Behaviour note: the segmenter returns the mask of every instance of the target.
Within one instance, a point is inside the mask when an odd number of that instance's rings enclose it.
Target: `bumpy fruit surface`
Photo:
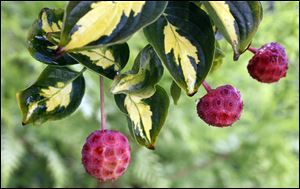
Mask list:
[[[285,52],[285,49],[279,44],[275,42],[273,42],[263,46],[259,49],[258,50],[249,62],[248,66],[247,66],[249,74],[255,79],[261,82],[268,83],[276,82],[281,78],[286,76],[286,74],[288,67],[288,58]]]
[[[82,150],[82,162],[87,172],[92,176],[102,181],[111,181],[115,180],[123,174],[126,170],[129,164],[131,156],[130,155],[131,149],[127,139],[123,134],[117,131],[111,130],[97,130],[90,134],[87,138]]]
[[[215,89],[211,89],[207,94],[200,99],[197,105],[197,112],[200,118],[210,125],[220,127],[224,127],[229,126],[239,119],[243,108],[243,102],[240,95],[239,91],[230,85],[225,85],[219,87]]]

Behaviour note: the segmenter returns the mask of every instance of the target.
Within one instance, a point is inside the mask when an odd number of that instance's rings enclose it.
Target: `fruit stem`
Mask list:
[[[254,54],[256,54],[258,50],[258,49],[253,47],[249,47],[248,50]]]
[[[207,92],[208,93],[212,90],[209,84],[204,80],[202,83],[203,86]]]
[[[101,119],[100,130],[105,130],[107,129],[106,124],[105,106],[104,90],[104,80],[103,76],[100,76],[100,101],[101,115]]]

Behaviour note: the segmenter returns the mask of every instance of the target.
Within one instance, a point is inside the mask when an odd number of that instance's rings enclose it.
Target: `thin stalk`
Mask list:
[[[107,128],[106,122],[105,107],[104,89],[104,80],[103,76],[100,76],[100,101],[101,117],[100,126],[100,130],[106,130]]]
[[[202,83],[203,86],[207,92],[208,93],[212,90],[209,84],[204,80]]]
[[[254,54],[256,54],[258,50],[258,49],[253,47],[249,47],[248,50]]]

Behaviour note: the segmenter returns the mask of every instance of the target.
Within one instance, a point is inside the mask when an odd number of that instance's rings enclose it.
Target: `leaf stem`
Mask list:
[[[249,47],[248,50],[254,54],[256,54],[258,50],[258,49],[253,47]]]
[[[207,92],[208,94],[211,90],[212,92],[212,90],[209,84],[204,80],[202,83],[203,86]]]
[[[101,117],[100,130],[106,130],[107,128],[106,122],[105,107],[104,89],[104,80],[103,76],[100,75],[100,101]]]
[[[87,68],[85,67],[80,71],[80,75],[81,74],[87,70]]]
[[[64,47],[60,47],[60,46],[56,49],[55,53],[55,57],[56,59],[60,58],[66,53],[64,49]]]

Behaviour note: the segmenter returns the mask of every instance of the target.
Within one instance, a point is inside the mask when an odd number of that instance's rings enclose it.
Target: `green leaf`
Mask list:
[[[64,11],[63,9],[52,9],[44,8],[40,13],[38,20],[35,21],[29,35],[28,40],[28,48],[33,57],[38,60],[44,63],[51,65],[64,66],[73,64],[80,63],[99,74],[106,76],[108,78],[113,79],[127,63],[129,56],[129,48],[127,44],[123,44],[110,46],[105,48],[89,49],[84,50],[80,51],[76,51],[67,53],[59,53],[58,45],[60,42],[60,36]]]
[[[214,34],[210,20],[207,14],[193,3],[189,2],[169,2],[164,14],[154,23],[145,28],[144,31],[146,38],[153,47],[163,62],[178,85],[179,86],[186,91],[187,95],[192,96],[196,93],[203,80],[204,80],[208,73],[212,64],[214,54],[215,42]]]
[[[80,51],[75,51],[71,53],[68,53],[70,56],[88,68],[92,70],[97,73],[107,77],[107,78],[112,79],[123,69],[128,61],[129,57],[129,48],[127,43],[123,43],[125,44],[120,44],[107,47],[93,49],[89,49]]]
[[[159,58],[151,46],[147,45],[138,55],[135,60],[134,64],[131,70],[126,73],[120,75],[115,78],[112,84],[111,90],[113,94],[120,94],[120,93],[133,95],[138,96],[142,98],[146,98],[152,96],[155,91],[155,86],[161,78],[163,74],[163,67],[161,62]]]
[[[173,99],[175,105],[177,105],[177,103],[180,97],[181,93],[181,88],[177,85],[175,81],[174,82],[173,80],[170,88],[170,92]]]
[[[210,73],[212,73],[218,69],[221,65],[223,63],[223,59],[225,56],[224,52],[222,51],[218,42],[216,42],[216,45],[214,58],[212,67],[210,71]]]
[[[28,49],[31,55],[37,60],[46,64],[60,66],[64,66],[74,64],[78,63],[66,54],[60,56],[56,56],[56,51],[58,47],[57,45],[60,40],[59,38],[61,30],[64,11],[63,9],[53,9],[45,8],[41,10],[41,11],[37,20],[33,24],[28,36],[27,41]]]
[[[123,94],[118,94],[114,95],[114,97],[116,104],[121,111],[122,112],[126,114],[127,114],[127,111],[125,107],[124,106],[124,102],[127,95]]]
[[[61,67],[47,66],[34,84],[28,88],[22,91],[18,92],[16,96],[18,103],[23,115],[23,119],[22,124],[25,125],[31,123],[36,123],[40,124],[48,120],[55,120],[63,118],[69,115],[75,111],[80,104],[85,90],[85,82],[81,72],[77,72],[65,67]]]
[[[153,96],[149,98],[145,99],[132,95],[128,95],[120,94],[115,95],[115,99],[118,106],[124,113],[127,113],[128,119],[128,123],[129,129],[134,139],[140,144],[150,149],[155,149],[155,144],[160,131],[163,126],[167,116],[169,105],[169,99],[167,94],[164,89],[159,86],[156,86],[156,90]]]
[[[61,41],[60,46],[63,47],[64,51],[69,51],[83,47],[88,48],[98,46],[109,46],[113,44],[123,43],[125,41],[133,34],[140,29],[156,20],[163,12],[167,4],[167,1],[133,1],[129,2],[115,1],[100,1],[96,2],[90,1],[81,1],[79,2],[69,2],[66,8],[66,13],[64,19],[63,31],[61,35]]]
[[[234,60],[237,60],[242,53],[246,50],[251,43],[252,39],[254,36],[263,17],[263,12],[261,4],[259,1],[202,1],[209,14],[220,31],[228,42],[231,44],[234,51]]]

